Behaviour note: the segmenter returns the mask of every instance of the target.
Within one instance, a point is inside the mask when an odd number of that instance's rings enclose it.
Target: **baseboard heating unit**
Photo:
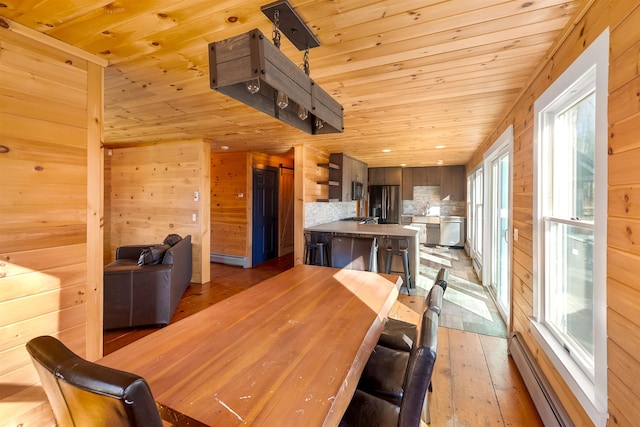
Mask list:
[[[537,363],[526,346],[518,332],[511,334],[509,342],[509,352],[517,367],[531,397],[542,420],[545,427],[555,426],[566,427],[574,427],[573,423],[564,409],[561,403],[547,381]]]
[[[249,261],[247,257],[237,256],[222,254],[210,253],[210,262],[243,267],[244,268],[249,268]]]

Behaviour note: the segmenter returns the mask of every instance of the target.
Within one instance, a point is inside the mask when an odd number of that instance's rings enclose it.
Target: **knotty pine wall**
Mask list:
[[[0,425],[50,426],[54,424],[53,415],[24,345],[31,338],[44,334],[56,336],[77,353],[91,360],[99,358],[102,353],[102,156],[101,148],[103,68],[107,62],[4,19],[0,28],[0,144],[9,151],[0,154],[0,337]]]
[[[212,253],[243,257],[251,257],[250,227],[249,226],[251,205],[250,200],[250,154],[246,152],[238,153],[214,153],[211,157],[211,197],[211,227],[210,245]]]
[[[318,166],[319,163],[325,163],[329,162],[329,153],[319,149],[306,145],[295,145],[294,150],[296,175],[295,176],[295,194],[294,213],[296,228],[294,247],[294,264],[303,264],[304,244],[304,226],[305,222],[304,211],[304,203],[317,202],[318,199],[328,199],[329,195],[328,186],[318,184],[317,181],[327,181],[329,177],[329,170]]]
[[[271,155],[255,152],[215,153],[211,155],[211,227],[210,244],[212,253],[243,258],[247,260],[249,266],[251,266],[252,246],[251,220],[252,216],[252,170],[254,166],[265,166],[278,167],[282,165],[289,168],[294,167],[293,150],[281,155]],[[279,254],[284,255],[287,250],[281,250]],[[282,193],[280,199],[286,199]]]
[[[105,157],[106,193],[110,231],[108,238],[109,256],[106,261],[111,262],[115,256],[115,250],[118,246],[130,244],[161,243],[168,234],[192,235],[192,283],[207,283],[210,279],[209,254],[209,193],[210,183],[209,174],[210,144],[201,140],[168,142],[134,147],[108,149]],[[194,201],[194,191],[199,193],[198,201]]]
[[[545,62],[529,87],[493,134],[476,153],[473,160],[467,165],[469,171],[482,161],[482,155],[509,124],[514,124],[513,193],[513,226],[519,230],[519,240],[513,242],[512,303],[512,328],[521,333],[560,397],[576,425],[592,425],[589,419],[544,355],[529,331],[529,318],[532,314],[533,231],[532,226],[533,194],[533,103],[550,85],[606,27],[610,28],[609,104],[609,165],[607,285],[609,426],[635,426],[640,418],[640,384],[637,380],[640,374],[640,245],[636,235],[640,235],[640,123],[640,9],[637,1],[618,1],[594,0],[576,26],[569,28],[564,41],[558,45],[556,53]]]

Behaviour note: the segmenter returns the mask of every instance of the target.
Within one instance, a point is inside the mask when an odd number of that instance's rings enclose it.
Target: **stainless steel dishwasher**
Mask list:
[[[465,217],[457,216],[442,216],[440,219],[440,245],[445,246],[464,246],[465,230]]]

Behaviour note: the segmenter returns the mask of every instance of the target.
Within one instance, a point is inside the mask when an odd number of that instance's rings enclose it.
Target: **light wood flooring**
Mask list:
[[[453,302],[447,299],[456,282],[460,282],[474,291],[461,287],[463,294],[480,295],[480,299],[490,305],[477,287],[477,279],[463,251],[423,248],[421,271],[424,280],[432,280],[440,265],[448,267],[450,287],[445,294],[445,302],[441,316],[442,322],[438,338],[438,356],[433,377],[433,392],[429,395],[431,409],[432,427],[519,426],[543,426],[513,362],[507,354],[507,339],[495,335],[495,328],[479,329],[482,333],[475,330],[480,323],[461,304],[472,300],[464,299]],[[293,256],[286,256],[262,264],[254,268],[246,269],[218,264],[211,264],[211,282],[206,284],[192,284],[185,293],[171,322],[175,322],[248,288],[293,266]],[[157,328],[150,327],[104,331],[104,351],[105,355],[157,330]],[[415,322],[421,312],[426,288],[408,295],[401,294],[389,317]]]

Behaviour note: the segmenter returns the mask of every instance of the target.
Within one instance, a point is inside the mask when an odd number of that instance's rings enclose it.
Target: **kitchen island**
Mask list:
[[[334,235],[360,236],[367,237],[377,237],[379,246],[378,259],[379,271],[384,273],[385,269],[386,252],[382,246],[383,237],[400,237],[409,238],[409,261],[413,287],[418,286],[418,280],[420,257],[418,228],[407,225],[391,224],[363,224],[352,221],[335,221],[329,223],[321,224],[305,228],[305,232],[313,232],[330,233]],[[402,271],[402,264],[399,258],[394,256],[393,271]]]

